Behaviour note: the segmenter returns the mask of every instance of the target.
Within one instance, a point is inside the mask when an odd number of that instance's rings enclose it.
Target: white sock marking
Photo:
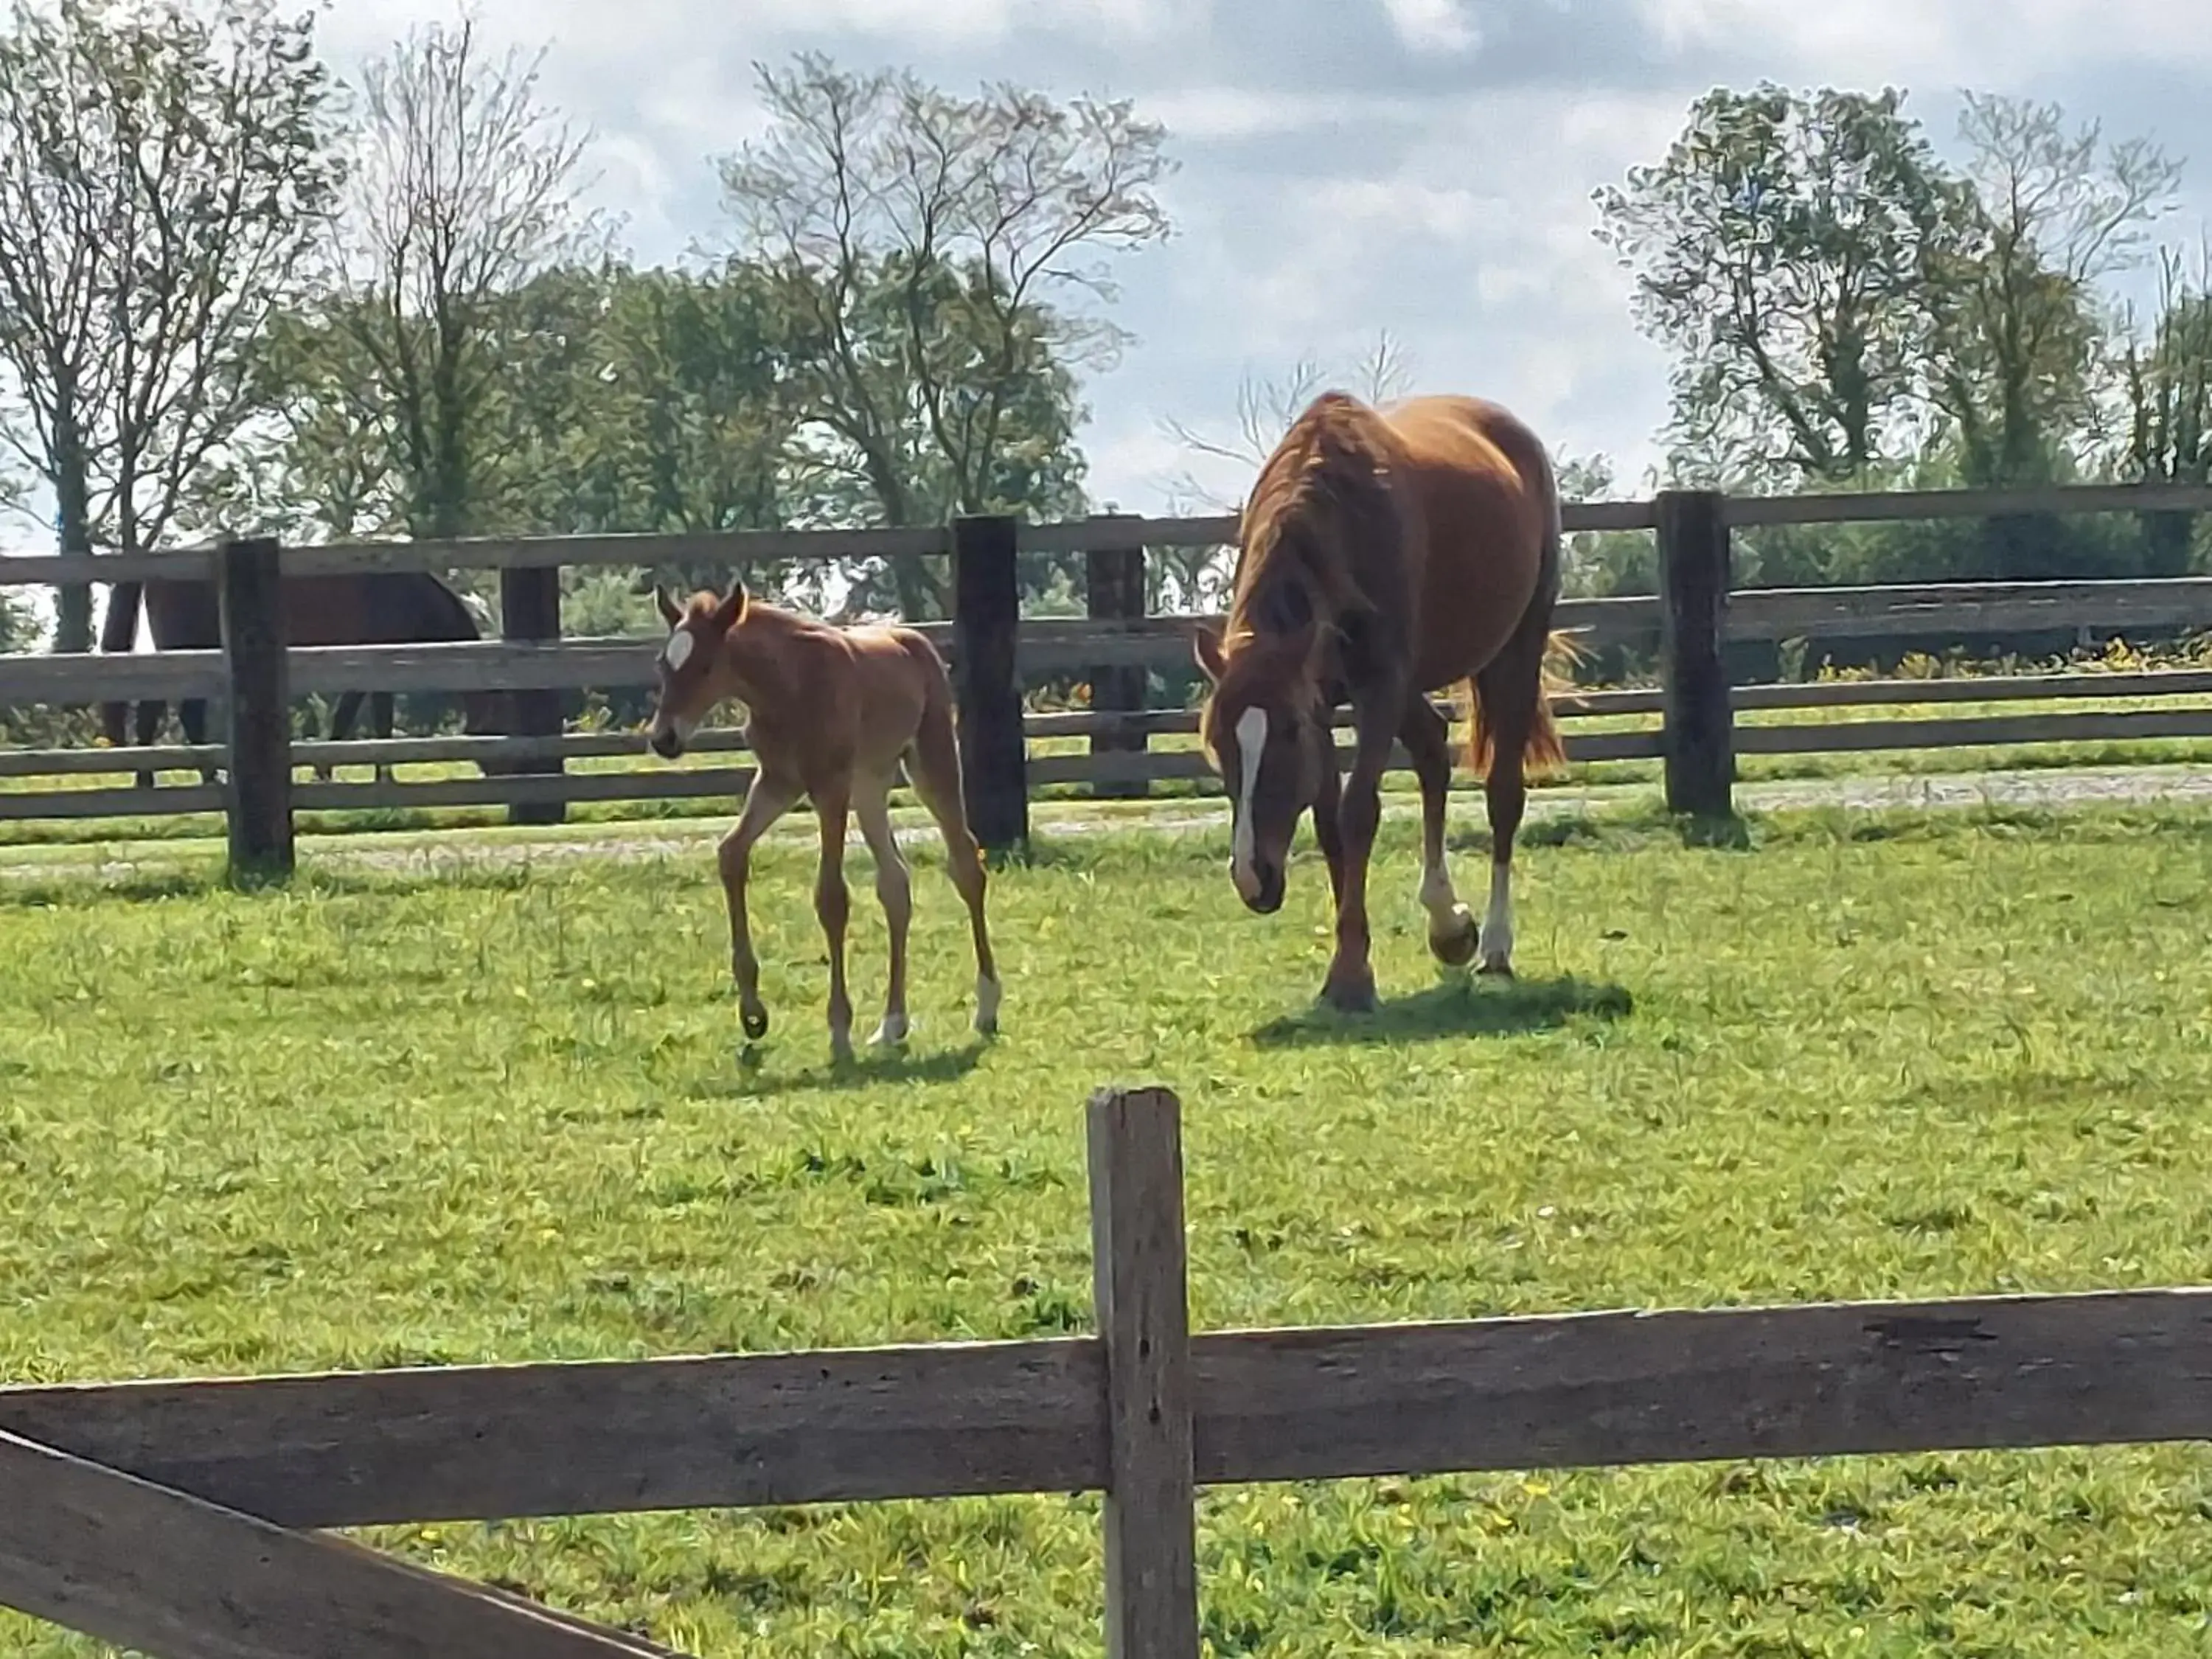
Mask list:
[[[1507,866],[1493,864],[1488,905],[1480,932],[1480,953],[1483,963],[1495,968],[1510,962],[1513,944],[1513,930],[1510,867]]]
[[[1249,706],[1237,720],[1235,730],[1239,752],[1240,781],[1236,825],[1233,839],[1232,876],[1239,894],[1249,900],[1259,892],[1259,878],[1255,866],[1255,836],[1251,818],[1253,801],[1267,732],[1268,716],[1263,708]]]
[[[979,975],[976,982],[976,1009],[975,1025],[978,1031],[989,1032],[996,1030],[1002,994],[1002,987],[996,979]]]

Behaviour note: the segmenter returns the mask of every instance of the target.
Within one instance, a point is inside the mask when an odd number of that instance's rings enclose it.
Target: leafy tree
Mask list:
[[[270,316],[303,290],[342,173],[333,151],[330,82],[313,52],[313,16],[279,17],[268,0],[151,1],[65,0],[51,8],[16,0],[0,41],[0,437],[54,492],[64,551],[151,548],[171,530],[197,474],[234,438],[251,413],[245,356]],[[90,648],[90,589],[78,586],[59,594],[55,645],[66,652]],[[127,649],[135,633],[138,593],[130,583],[114,590],[102,635],[107,649]]]
[[[1926,367],[1934,352],[1934,324],[1923,297],[1930,282],[1955,265],[1972,226],[1970,191],[1941,164],[1894,88],[1873,95],[1826,89],[1801,94],[1765,82],[1749,93],[1719,88],[1699,99],[1662,163],[1631,169],[1625,186],[1598,190],[1599,236],[1635,276],[1634,314],[1644,331],[1677,351],[1672,434],[1683,470],[1716,480],[1802,488],[1866,478],[1917,446]]]
[[[347,289],[319,333],[339,350],[318,368],[325,379],[367,366],[373,418],[382,429],[397,479],[399,517],[414,537],[447,538],[485,529],[501,493],[503,451],[493,414],[511,358],[501,325],[514,322],[510,297],[543,273],[591,259],[594,225],[573,205],[587,134],[578,133],[537,98],[541,53],[485,58],[469,19],[453,30],[434,25],[410,34],[363,72],[363,120],[348,209]]]
[[[2120,468],[2130,479],[2150,483],[2212,483],[2212,258],[2203,262],[2193,281],[2185,276],[2179,259],[2170,253],[2162,260],[2160,301],[2148,340],[2128,340],[2121,354],[2128,428]],[[2144,574],[2161,576],[2185,574],[2191,568],[2195,517],[2182,514],[2143,514]]]
[[[1114,297],[1106,257],[1160,240],[1169,228],[1156,189],[1170,170],[1160,126],[1137,119],[1127,104],[1079,98],[1065,105],[1012,85],[987,86],[975,98],[948,94],[905,70],[854,75],[812,53],[781,72],[757,66],[771,124],[765,136],[722,161],[725,198],[738,232],[737,254],[775,270],[798,331],[793,368],[806,413],[806,457],[819,509],[868,504],[874,522],[895,526],[942,522],[946,514],[1042,507],[1033,491],[1066,476],[1073,426],[1072,369],[1109,365],[1126,337],[1094,306]],[[906,560],[881,573],[908,616],[942,613],[943,586],[923,561]]]

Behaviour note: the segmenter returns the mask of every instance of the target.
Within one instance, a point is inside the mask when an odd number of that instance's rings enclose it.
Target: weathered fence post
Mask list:
[[[1141,619],[1146,611],[1145,550],[1133,528],[1126,544],[1093,546],[1085,551],[1086,615],[1091,621],[1116,622]],[[1090,668],[1091,708],[1094,715],[1141,714],[1146,708],[1149,674],[1143,664],[1101,664]],[[1094,732],[1088,745],[1094,759],[1111,754],[1147,752],[1148,738],[1143,729]],[[1141,798],[1148,793],[1147,781],[1140,777],[1094,783],[1093,794],[1101,798]],[[1104,529],[1119,523],[1134,526],[1142,521],[1138,514],[1094,514],[1092,522]]]
[[[1179,1103],[1172,1091],[1102,1089],[1089,1103],[1089,1134],[1096,1321],[1106,1352],[1109,1480],[1103,1506],[1107,1659],[1196,1659],[1199,1649],[1192,1409]]]
[[[952,664],[965,803],[972,832],[985,848],[1004,849],[1028,839],[1026,755],[1018,659],[1020,599],[1017,573],[1018,522],[1008,515],[970,515],[955,519],[952,527],[954,578]]]
[[[282,622],[279,544],[266,538],[228,541],[219,550],[217,577],[219,622],[228,676],[227,818],[229,873],[234,881],[287,878],[295,867],[289,673]]]
[[[1723,657],[1726,611],[1731,580],[1730,536],[1723,494],[1714,491],[1662,491],[1656,502],[1662,620],[1661,676],[1664,696],[1665,794],[1668,811],[1721,819],[1733,813],[1734,759],[1730,688]]]
[[[557,641],[562,637],[560,570],[556,566],[502,568],[500,573],[501,639],[509,643]],[[557,738],[562,731],[562,693],[557,690],[528,690],[506,694],[513,715],[511,736]],[[508,821],[516,825],[556,824],[565,821],[565,801],[555,799],[510,802]],[[521,772],[556,776],[565,773],[564,761],[558,755],[522,763]]]

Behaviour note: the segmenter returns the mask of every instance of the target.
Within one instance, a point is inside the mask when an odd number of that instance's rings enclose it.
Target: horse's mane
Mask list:
[[[1328,529],[1388,514],[1388,435],[1376,411],[1348,394],[1330,390],[1318,396],[1296,419],[1266,463],[1244,507],[1239,532],[1243,554],[1226,621],[1226,641],[1293,634],[1317,617],[1332,617],[1361,604],[1364,597],[1342,537]]]

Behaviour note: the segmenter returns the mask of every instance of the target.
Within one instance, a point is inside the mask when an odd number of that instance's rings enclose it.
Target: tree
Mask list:
[[[507,297],[547,270],[589,259],[595,224],[573,205],[588,133],[574,131],[536,97],[540,53],[526,59],[518,49],[489,61],[479,51],[471,19],[452,31],[436,25],[412,33],[366,69],[362,82],[364,114],[349,204],[347,291],[323,319],[339,355],[317,367],[325,379],[368,368],[366,381],[399,486],[399,517],[413,537],[455,538],[485,527],[502,456],[491,414],[509,358],[500,327]]]
[[[2185,275],[2179,258],[2168,252],[2162,259],[2160,303],[2148,341],[2130,339],[2121,352],[2128,420],[2122,472],[2133,481],[2212,484],[2212,254],[2204,258],[2193,281]],[[2183,513],[2142,515],[2145,575],[2172,576],[2191,569],[2195,517]]]
[[[1930,287],[1937,355],[1932,392],[1958,445],[1961,477],[1969,486],[2045,482],[2062,475],[2069,446],[2083,435],[2094,419],[2099,362],[2110,319],[2098,284],[2137,263],[2146,251],[2149,227],[2172,205],[2181,168],[2154,145],[2140,139],[2105,145],[2094,122],[2069,130],[2058,106],[1969,93],[1960,131],[1969,149],[1973,231]]]
[[[1231,435],[1215,437],[1173,416],[1161,417],[1158,429],[1194,455],[1232,463],[1242,474],[1256,474],[1297,416],[1328,386],[1342,384],[1370,404],[1383,404],[1407,394],[1416,380],[1410,359],[1387,329],[1379,331],[1374,346],[1342,376],[1310,355],[1299,358],[1279,377],[1256,376],[1249,371],[1240,378]],[[1159,549],[1147,562],[1148,607],[1156,611],[1209,612],[1225,603],[1233,569],[1223,550],[1206,548]],[[1171,510],[1188,514],[1236,514],[1242,500],[1207,487],[1187,467],[1167,487]]]
[[[64,552],[156,546],[172,527],[199,469],[235,437],[251,413],[244,362],[269,317],[301,290],[342,173],[331,142],[330,82],[313,53],[312,16],[278,17],[268,0],[218,0],[209,12],[177,0],[62,0],[53,10],[17,0],[0,47],[0,437],[53,490]],[[63,590],[57,609],[56,648],[80,652],[91,647],[91,593],[82,586]],[[136,629],[137,588],[125,583],[112,593],[102,645],[127,650]]]
[[[1719,481],[1831,483],[1862,478],[1915,447],[1934,326],[1922,295],[1936,273],[1954,264],[1970,224],[1968,189],[1942,166],[1893,88],[1874,96],[1827,89],[1801,95],[1765,82],[1749,93],[1718,88],[1698,100],[1663,163],[1631,169],[1625,186],[1598,190],[1599,236],[1635,276],[1634,314],[1644,331],[1677,351],[1672,431],[1683,467]]]
[[[738,232],[737,254],[775,271],[797,329],[794,368],[815,441],[809,455],[818,475],[860,485],[879,524],[941,523],[945,515],[1034,506],[1011,493],[1049,476],[1073,441],[1072,369],[1109,366],[1127,336],[1095,307],[1115,297],[1108,260],[1169,234],[1156,189],[1170,170],[1159,125],[1137,119],[1128,104],[1078,98],[1065,105],[1013,85],[988,85],[972,99],[944,93],[905,71],[850,74],[817,54],[801,54],[785,72],[756,65],[771,122],[766,136],[722,161],[725,199]],[[944,609],[942,586],[919,561],[902,561],[889,572],[902,611],[917,618]]]

